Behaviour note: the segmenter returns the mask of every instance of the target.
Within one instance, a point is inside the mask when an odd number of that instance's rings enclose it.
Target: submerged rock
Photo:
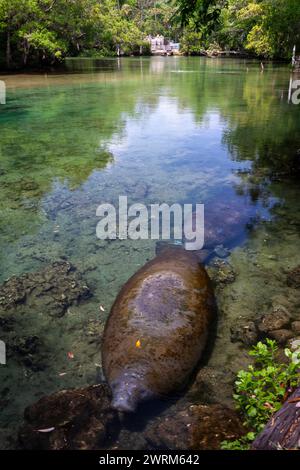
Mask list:
[[[55,316],[62,316],[70,305],[79,303],[82,300],[89,298],[91,295],[89,288],[81,278],[75,267],[66,261],[62,260],[53,263],[42,270],[37,272],[29,273],[24,274],[18,277],[14,276],[5,282],[0,287],[0,312],[11,311],[24,304],[29,307],[39,307],[48,314]]]
[[[297,267],[290,271],[287,276],[287,284],[289,287],[298,288],[300,287],[300,266],[297,266]]]
[[[4,316],[0,316],[0,327],[2,331],[7,332],[12,331],[14,328],[15,322],[15,318],[10,316],[11,317]]]
[[[228,370],[221,370],[207,366],[200,368],[188,392],[187,397],[193,401],[199,401],[203,403],[214,404],[218,403],[232,406],[233,401],[232,397],[233,391],[233,385],[235,378],[235,374],[234,374]]]
[[[300,321],[294,321],[291,326],[292,326],[292,330],[297,334],[300,334]]]
[[[229,256],[231,252],[230,251],[230,250],[222,245],[217,245],[214,250],[214,252],[217,256],[217,257],[221,258],[225,258]]]
[[[112,439],[116,437],[119,431],[119,421],[117,413],[110,408],[110,395],[109,388],[105,385],[95,385],[84,388],[69,390],[63,390],[42,398],[36,403],[26,408],[24,415],[25,425],[20,429],[19,436],[20,448],[25,449],[59,450],[76,449],[103,449],[107,447]]]
[[[236,412],[228,408],[218,404],[211,405],[192,405],[179,411],[177,414],[169,414],[157,420],[153,425],[149,427],[145,436],[152,448],[158,449],[179,450],[183,449],[188,450],[218,450],[223,440],[235,440],[245,434],[245,430]]]
[[[294,334],[292,331],[285,329],[281,329],[277,330],[268,332],[268,336],[273,339],[279,344],[281,345],[285,345],[289,339],[293,338]]]
[[[224,287],[226,285],[234,282],[236,278],[236,274],[233,268],[228,262],[221,260],[214,260],[212,264],[210,264],[208,268],[208,272],[211,278],[216,285],[220,287]]]
[[[274,308],[273,312],[262,316],[258,323],[258,328],[261,333],[268,333],[275,330],[279,330],[285,328],[290,324],[291,318],[290,314],[285,307],[281,306],[277,306],[279,307]]]
[[[46,355],[42,353],[43,346],[41,341],[38,336],[30,336],[26,337],[21,337],[23,338],[14,337],[9,340],[8,349],[8,355],[9,357],[13,356],[18,362],[34,371],[38,371],[42,370],[46,368],[46,364],[45,364],[47,357]]]
[[[233,325],[232,325],[230,329],[231,333],[231,342],[241,342],[247,346],[251,346],[257,343],[259,338],[259,334],[257,329],[255,323],[252,321],[245,322],[245,321],[239,321]]]

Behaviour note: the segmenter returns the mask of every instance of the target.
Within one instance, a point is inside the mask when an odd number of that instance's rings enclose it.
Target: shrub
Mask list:
[[[292,353],[289,349],[285,349],[285,354],[289,360],[287,364],[279,363],[276,359],[276,354],[278,347],[275,341],[267,339],[265,343],[259,342],[248,354],[254,358],[254,364],[248,366],[248,369],[238,372],[235,384],[235,392],[233,396],[238,410],[242,413],[245,418],[245,426],[252,431],[239,440],[231,442],[225,441],[222,444],[222,449],[241,449],[239,450],[247,449],[256,436],[264,427],[267,422],[274,413],[280,409],[287,396],[299,383],[299,374],[300,352]]]

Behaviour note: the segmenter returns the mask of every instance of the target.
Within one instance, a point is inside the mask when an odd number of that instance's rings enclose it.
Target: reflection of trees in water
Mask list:
[[[107,143],[115,136],[121,138],[127,118],[140,114],[150,114],[157,105],[161,95],[168,96],[176,101],[179,114],[183,109],[193,113],[195,121],[201,125],[205,124],[205,119],[215,112],[220,116],[224,124],[223,142],[228,148],[231,158],[240,162],[248,160],[252,162],[252,174],[240,175],[240,182],[235,188],[238,194],[248,194],[254,202],[267,196],[270,178],[299,174],[300,122],[300,107],[289,105],[281,98],[284,80],[288,92],[289,73],[282,69],[275,69],[262,74],[258,63],[250,64],[228,60],[224,61],[200,59],[172,59],[158,58],[142,60],[138,59],[113,61],[88,61],[88,67],[94,73],[56,76],[48,88],[40,86],[17,90],[13,98],[0,116],[1,133],[0,150],[1,207],[4,211],[0,228],[11,227],[13,214],[14,220],[24,218],[24,204],[33,199],[37,201],[50,190],[54,181],[67,182],[69,188],[76,188],[86,180],[94,169],[104,168],[114,157],[107,151]],[[33,226],[36,212],[27,210],[27,226]],[[106,67],[107,73],[96,73],[102,66]],[[80,61],[70,67],[80,70]],[[87,64],[86,59],[83,63],[83,71]],[[184,127],[178,131],[184,133]]]
[[[189,107],[193,112],[197,121],[201,124],[210,111],[216,110],[221,116],[224,121],[223,143],[227,146],[231,158],[238,162],[251,161],[252,172],[246,174],[240,173],[240,184],[235,187],[239,194],[249,194],[253,202],[265,196],[269,180],[285,178],[294,178],[300,175],[300,107],[286,103],[289,83],[289,73],[276,68],[263,74],[253,69],[254,65],[248,70],[230,61],[219,70],[213,62],[204,62],[203,69],[196,73],[179,77],[175,93],[178,97],[179,102],[183,108]],[[286,80],[286,89],[283,90],[282,80]]]
[[[9,235],[12,229],[21,232],[25,229],[32,228],[41,222],[37,212],[39,202],[43,195],[51,190],[54,181],[66,182],[70,189],[74,189],[82,184],[94,170],[103,168],[115,158],[107,148],[107,144],[115,135],[122,136],[127,117],[134,115],[137,103],[145,86],[139,76],[131,75],[129,81],[110,82],[108,78],[97,83],[97,76],[93,82],[82,77],[81,83],[75,85],[68,83],[68,76],[65,77],[67,87],[59,76],[59,86],[41,87],[17,90],[11,102],[0,116],[1,133],[0,148],[0,201],[1,219],[0,230]],[[146,98],[152,109],[157,103],[159,96],[152,94]],[[23,219],[26,210],[26,224]]]

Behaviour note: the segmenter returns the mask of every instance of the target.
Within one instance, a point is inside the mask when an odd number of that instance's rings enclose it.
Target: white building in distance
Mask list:
[[[180,49],[180,43],[175,43],[174,41],[166,39],[164,36],[160,35],[152,36],[150,35],[146,37],[146,40],[150,43],[151,53],[155,55],[169,55],[178,54]]]

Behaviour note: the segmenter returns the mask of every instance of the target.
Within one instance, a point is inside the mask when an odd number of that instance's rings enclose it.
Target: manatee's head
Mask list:
[[[154,394],[144,385],[143,380],[138,374],[129,372],[124,372],[120,377],[110,384],[112,393],[112,400],[111,407],[116,410],[127,413],[133,412],[137,409],[138,404],[154,397]]]

